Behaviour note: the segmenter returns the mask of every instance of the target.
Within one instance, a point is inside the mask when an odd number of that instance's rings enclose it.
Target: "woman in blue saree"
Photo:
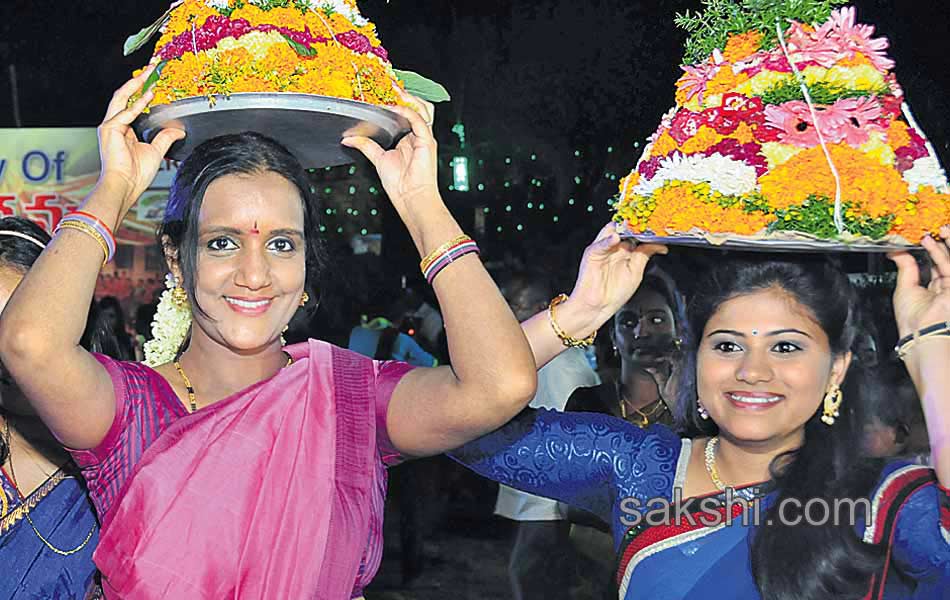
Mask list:
[[[950,354],[950,227],[942,228],[943,243],[929,238],[923,241],[935,265],[929,285],[920,285],[917,263],[908,253],[892,256],[900,269],[894,298],[896,322],[902,338],[901,355],[921,398],[933,447],[933,469],[900,462],[886,463],[859,455],[863,427],[862,372],[850,367],[850,346],[854,336],[854,294],[845,274],[820,258],[731,260],[713,267],[690,306],[689,361],[680,382],[679,412],[687,434],[684,438],[662,424],[643,430],[607,415],[526,411],[502,428],[453,452],[455,458],[484,476],[527,492],[553,498],[597,514],[611,525],[617,556],[616,582],[621,600],[695,599],[944,598],[950,590]],[[548,358],[538,330],[525,327],[540,365]]]
[[[99,526],[85,486],[75,465],[28,405],[14,382],[0,365],[0,574],[0,600],[33,598],[79,599],[95,597],[97,589],[92,555],[98,540]],[[48,234],[25,218],[0,218],[0,311],[4,307],[24,274],[38,257],[49,240]],[[110,349],[106,328],[91,324],[84,337],[84,344],[101,352]]]

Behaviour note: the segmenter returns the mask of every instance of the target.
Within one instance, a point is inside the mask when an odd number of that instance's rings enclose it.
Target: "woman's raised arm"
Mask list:
[[[98,274],[103,263],[103,249],[95,238],[81,231],[63,228],[55,237],[21,282],[0,316],[0,357],[50,431],[66,446],[77,449],[87,449],[97,446],[110,428],[115,414],[115,396],[111,381],[104,367],[79,344],[86,323],[88,307],[93,297]],[[129,99],[140,90],[151,71],[150,67],[116,91],[98,131],[102,170],[96,186],[81,208],[115,231],[138,196],[148,187],[170,145],[185,135],[183,131],[171,129],[161,132],[150,145],[139,142],[130,126],[152,97],[148,93],[129,107]]]

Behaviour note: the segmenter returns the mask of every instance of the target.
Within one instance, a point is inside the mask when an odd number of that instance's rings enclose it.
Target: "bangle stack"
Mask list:
[[[549,321],[554,332],[566,347],[574,348],[575,347],[589,347],[594,343],[597,332],[595,331],[585,338],[581,339],[574,338],[566,333],[557,323],[555,312],[555,307],[568,299],[567,295],[562,293],[553,299],[549,304],[548,311]]]
[[[479,250],[475,242],[467,235],[463,234],[447,242],[426,256],[420,263],[420,269],[430,286],[438,274],[446,267],[463,256],[473,253],[479,254]]]
[[[933,339],[939,337],[950,337],[950,321],[943,323],[939,323],[922,329],[900,339],[895,349],[898,357],[903,361],[910,350],[917,345],[928,339]]]
[[[115,254],[116,248],[116,241],[110,228],[96,216],[83,211],[75,211],[62,218],[56,228],[54,234],[64,229],[72,229],[86,234],[98,242],[104,253],[103,265],[111,261]]]

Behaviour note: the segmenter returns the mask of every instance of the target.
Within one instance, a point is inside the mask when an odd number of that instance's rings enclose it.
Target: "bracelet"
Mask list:
[[[438,274],[453,262],[468,254],[481,254],[474,241],[469,241],[458,245],[452,248],[431,264],[423,274],[430,286]]]
[[[595,331],[585,338],[581,339],[573,338],[561,329],[556,320],[555,311],[555,307],[568,299],[567,295],[562,293],[550,301],[548,311],[549,321],[556,335],[566,347],[590,347],[594,342],[596,337],[597,331]]]
[[[950,337],[950,321],[946,321],[948,322],[935,324],[922,329],[902,338],[895,348],[898,357],[903,360],[911,349],[918,344],[928,339],[932,339],[938,337]]]
[[[87,225],[97,232],[105,243],[108,250],[106,262],[111,261],[115,254],[116,250],[116,242],[113,233],[109,227],[95,215],[82,211],[76,211],[63,217],[60,223],[71,222],[77,222]]]
[[[58,232],[65,229],[72,229],[83,233],[95,239],[103,251],[104,255],[103,266],[107,263],[110,257],[107,243],[98,231],[93,227],[84,222],[76,220],[61,220],[54,233]]]
[[[433,251],[428,254],[420,263],[420,270],[424,273],[428,270],[431,265],[454,247],[460,244],[474,241],[467,235],[463,234],[443,244]]]

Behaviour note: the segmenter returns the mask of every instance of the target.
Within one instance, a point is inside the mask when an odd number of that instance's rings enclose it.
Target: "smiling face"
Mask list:
[[[697,387],[700,400],[722,433],[741,441],[782,445],[800,443],[804,425],[818,410],[830,383],[840,385],[846,372],[851,354],[833,357],[828,337],[811,312],[783,289],[771,288],[731,298],[720,305],[705,326],[697,355]]]
[[[226,175],[215,180],[207,188],[198,218],[197,269],[195,280],[195,299],[205,313],[194,311],[195,328],[193,335],[202,335],[221,345],[241,354],[255,353],[280,342],[280,334],[299,306],[305,283],[304,209],[300,192],[290,181],[273,171],[248,175]],[[180,277],[178,265],[172,265],[173,272]]]

